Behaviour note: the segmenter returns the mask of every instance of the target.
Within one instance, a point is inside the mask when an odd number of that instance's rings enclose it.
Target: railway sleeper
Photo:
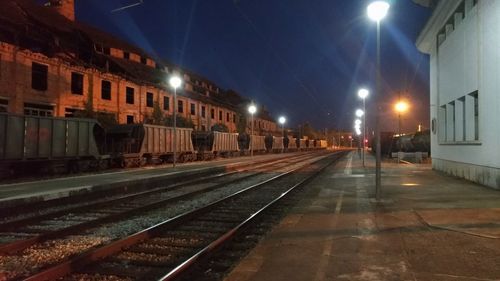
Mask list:
[[[102,275],[115,276],[126,278],[130,278],[134,280],[154,280],[158,276],[165,272],[166,269],[153,268],[137,266],[132,264],[127,264],[125,265],[121,262],[101,262],[89,268],[85,268],[79,271],[80,273],[92,275],[98,275],[102,278]]]

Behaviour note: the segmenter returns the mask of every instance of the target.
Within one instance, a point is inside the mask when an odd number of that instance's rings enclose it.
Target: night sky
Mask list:
[[[315,128],[341,128],[352,130],[355,108],[362,107],[362,102],[357,97],[357,89],[363,86],[375,91],[376,24],[366,17],[366,6],[370,1],[355,0],[144,0],[142,5],[117,12],[110,11],[125,5],[136,3],[137,0],[77,0],[76,13],[77,19],[109,32],[142,48],[153,55],[158,56],[198,73],[226,89],[233,89],[263,105],[276,117],[283,114],[288,118],[290,127],[307,121]],[[404,95],[411,103],[411,110],[403,116],[402,125],[405,132],[414,132],[418,123],[429,126],[429,69],[428,56],[418,52],[414,43],[420,31],[431,14],[430,10],[416,5],[410,0],[393,1],[388,17],[382,22],[381,33],[383,91],[382,130],[397,130],[397,117],[391,106],[400,91],[407,91]],[[367,99],[367,124],[370,131],[373,127],[374,108],[373,95]]]

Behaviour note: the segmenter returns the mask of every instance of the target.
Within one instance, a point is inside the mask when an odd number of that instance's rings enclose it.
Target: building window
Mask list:
[[[439,141],[441,142],[445,142],[447,138],[446,134],[447,122],[446,117],[447,119],[446,105],[443,105],[439,107],[438,118],[438,131]]]
[[[206,110],[205,106],[202,106],[201,109],[201,115],[204,119],[206,116]]]
[[[127,118],[126,122],[127,120],[127,124],[133,124],[134,122],[134,116],[132,115],[127,115],[126,119]]]
[[[215,110],[213,109],[211,109],[211,119],[215,119]]]
[[[479,108],[478,97],[478,93],[476,90],[475,92],[470,94],[470,95],[473,99],[474,109],[474,140],[479,140]]]
[[[190,111],[191,115],[195,115],[196,113],[196,105],[192,103],[190,105]]]
[[[2,99],[0,99],[0,112],[7,112],[8,110],[8,100]]]
[[[154,99],[153,93],[147,92],[146,95],[146,105],[147,107],[151,107],[151,108],[153,107]]]
[[[183,113],[183,101],[179,100],[178,103],[178,113]]]
[[[447,113],[450,115],[446,117],[448,122],[447,127],[447,133],[448,141],[452,141],[452,142],[456,141],[456,133],[455,135],[456,129],[456,121],[455,106],[455,102],[453,101],[448,104]]]
[[[233,114],[233,123],[236,123],[236,114]]]
[[[71,93],[74,94],[79,95],[83,95],[83,75],[79,73],[73,72],[71,74]]]
[[[222,115],[223,116],[222,114],[224,113],[221,111],[219,111],[219,121],[222,121],[223,119]]]
[[[168,96],[164,96],[163,99],[163,109],[167,111],[169,111],[169,98]]]
[[[202,125],[201,128],[202,131],[206,131],[206,126],[204,125]]]
[[[230,113],[226,113],[226,122],[229,122],[230,120]]]
[[[134,92],[135,92],[134,88],[128,87],[126,87],[126,103],[129,104],[134,104]]]
[[[77,109],[71,108],[65,108],[65,116],[66,118],[70,118],[75,117],[75,113],[77,112]]]
[[[46,91],[48,88],[47,82],[48,80],[48,66],[46,65],[40,64],[33,62],[32,65],[32,89],[38,90],[41,91]]]
[[[111,100],[111,82],[106,80],[102,80],[101,83],[101,98],[104,100]]]
[[[52,117],[54,112],[54,107],[49,105],[37,104],[29,103],[25,103],[24,106],[24,114],[26,115],[33,116]]]
[[[142,56],[141,57],[141,63],[147,65],[147,58]]]
[[[130,54],[131,53],[127,52],[124,51],[123,55],[125,60],[126,58],[127,60],[130,59]]]

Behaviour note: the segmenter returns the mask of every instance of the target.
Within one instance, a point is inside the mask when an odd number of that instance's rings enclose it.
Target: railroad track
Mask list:
[[[6,280],[17,280],[43,269],[48,265],[56,263],[86,251],[90,248],[108,244],[112,240],[121,238],[125,235],[92,240],[86,240],[85,235],[75,236],[82,241],[75,242],[72,234],[84,233],[96,227],[121,221],[126,221],[131,217],[159,208],[166,208],[170,205],[188,203],[193,200],[196,196],[201,197],[208,193],[232,184],[247,181],[264,173],[263,171],[256,171],[243,174],[239,171],[232,172],[183,183],[163,189],[126,196],[106,202],[100,202],[96,204],[52,213],[11,222],[0,225],[0,229],[15,229],[29,237],[18,239],[6,244],[0,245],[0,252],[4,252],[4,256],[0,256],[0,281],[3,273]],[[253,166],[253,169],[264,169],[268,167],[279,168],[280,165],[289,166],[293,163],[305,161],[309,158],[315,157],[319,154],[307,154],[287,159],[286,161],[280,160]],[[34,259],[43,259],[38,263],[28,268],[24,272],[14,271],[9,271],[9,260],[21,260],[21,264],[29,265],[33,258],[30,253],[34,251],[40,255]],[[44,261],[43,247],[48,251],[54,250],[58,252],[61,243],[71,245],[72,249],[64,253],[57,259],[48,258]],[[198,183],[198,187],[190,190],[186,187]],[[144,227],[149,225],[150,221],[144,220]],[[15,253],[12,255],[5,255],[5,253]],[[200,185],[199,181],[206,182]],[[27,256],[25,262],[22,258]]]

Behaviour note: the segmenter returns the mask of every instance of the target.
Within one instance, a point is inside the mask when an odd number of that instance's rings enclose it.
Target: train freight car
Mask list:
[[[291,152],[296,151],[298,150],[297,143],[297,139],[292,137],[290,137],[288,142],[287,151]]]
[[[218,156],[227,157],[239,155],[238,134],[236,133],[231,133],[212,131],[214,132],[208,132],[198,131],[192,133],[192,140],[194,148],[197,152],[197,160],[209,160],[214,158]]]
[[[303,151],[307,150],[308,146],[307,148],[307,140],[305,139],[299,139],[298,142],[298,148],[302,151]]]
[[[285,151],[284,150],[284,138],[282,137],[277,137],[273,136],[272,151],[273,152],[277,153]]]
[[[265,137],[265,136],[250,135],[250,141],[249,146],[250,144],[250,149],[252,149],[254,153],[262,152],[266,152]]]
[[[327,140],[318,140],[318,144],[320,149],[326,149],[328,146]]]
[[[169,162],[173,160],[174,154],[174,146],[173,139],[174,131],[172,127],[144,124],[130,124],[126,125],[118,125],[109,129],[107,133],[107,142],[109,151],[118,165],[123,167],[130,166],[140,166],[147,163],[164,162]],[[191,161],[196,159],[196,155],[192,145],[191,134],[193,130],[190,128],[176,128],[176,161],[182,162]]]
[[[44,117],[15,115],[11,114],[0,114],[0,170],[12,175],[23,171],[53,173],[75,172],[107,167],[110,158],[102,155],[104,144],[104,131],[96,120],[87,119]]]

